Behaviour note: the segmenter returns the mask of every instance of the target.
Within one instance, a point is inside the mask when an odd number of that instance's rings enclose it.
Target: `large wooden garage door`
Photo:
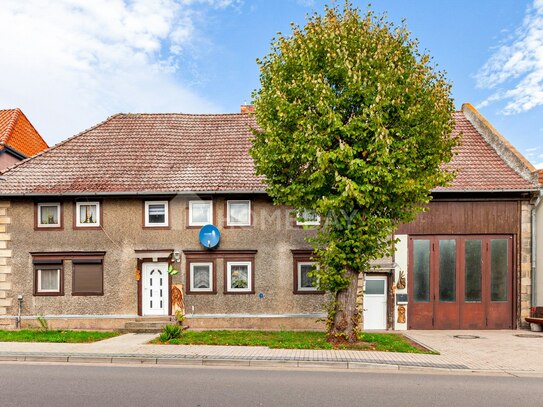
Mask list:
[[[409,294],[408,323],[410,329],[512,329],[513,308],[512,291],[513,285],[512,236],[500,236],[430,236],[410,237],[409,242],[409,277],[408,290]]]

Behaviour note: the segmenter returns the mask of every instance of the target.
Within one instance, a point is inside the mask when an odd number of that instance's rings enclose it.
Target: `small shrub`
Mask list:
[[[36,318],[40,326],[41,327],[37,328],[43,331],[48,331],[49,329],[48,322],[46,318],[42,316],[39,316]]]
[[[179,325],[171,324],[169,324],[164,326],[163,330],[159,337],[160,341],[163,342],[168,342],[168,341],[173,339],[177,339],[181,337],[182,329]]]
[[[184,313],[180,310],[179,310],[175,312],[175,317],[179,325],[182,325],[186,318]]]

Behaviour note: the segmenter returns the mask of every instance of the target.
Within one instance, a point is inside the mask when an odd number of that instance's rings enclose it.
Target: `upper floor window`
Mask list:
[[[61,221],[61,203],[37,203],[37,228],[62,228]]]
[[[168,205],[168,201],[145,201],[145,227],[167,227],[169,220]]]
[[[189,201],[189,226],[202,226],[213,223],[213,205],[212,201]]]
[[[319,215],[315,212],[310,210],[305,209],[297,212],[297,214],[296,225],[301,226],[316,226],[320,225],[321,219]]]
[[[76,227],[100,227],[100,202],[76,202]]]
[[[227,226],[251,226],[251,200],[227,200]]]

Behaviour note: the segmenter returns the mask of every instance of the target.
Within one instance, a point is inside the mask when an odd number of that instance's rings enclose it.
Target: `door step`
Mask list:
[[[127,322],[125,325],[124,329],[119,330],[124,333],[159,333],[163,331],[164,326],[170,324],[175,323],[171,317],[168,316],[164,317],[144,317],[136,318],[135,321]]]

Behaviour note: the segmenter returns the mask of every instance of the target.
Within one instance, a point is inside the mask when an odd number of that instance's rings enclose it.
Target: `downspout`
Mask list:
[[[532,208],[531,213],[531,240],[532,246],[531,251],[532,255],[531,276],[532,287],[531,288],[531,306],[534,307],[536,306],[536,286],[537,277],[536,262],[537,240],[537,236],[536,213],[538,207],[541,203],[543,195],[543,189],[541,189],[537,198]]]

